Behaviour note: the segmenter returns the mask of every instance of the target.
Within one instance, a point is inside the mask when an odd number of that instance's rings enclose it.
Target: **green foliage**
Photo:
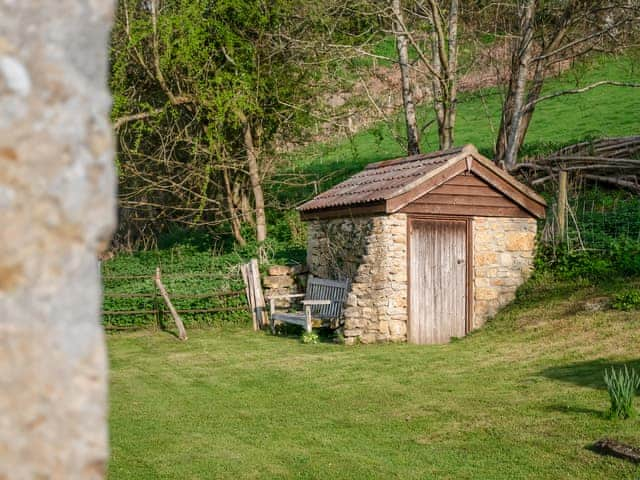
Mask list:
[[[230,217],[227,187],[234,192],[234,210],[242,206],[242,213],[249,216],[253,197],[247,175],[247,145],[244,140],[245,128],[251,132],[253,146],[260,156],[258,160],[259,177],[267,176],[274,145],[296,135],[308,116],[304,108],[294,109],[286,105],[299,104],[313,97],[314,84],[308,78],[310,67],[301,59],[309,52],[288,48],[278,35],[287,31],[290,35],[308,21],[296,21],[298,7],[306,0],[263,2],[259,0],[170,0],[161,2],[155,25],[149,3],[136,0],[120,0],[112,36],[110,86],[114,96],[112,116],[116,119],[142,113],[143,117],[129,122],[118,130],[120,148],[118,153],[119,191],[123,200],[119,236],[149,246],[148,241],[178,226],[206,226],[228,235]]]
[[[313,332],[303,332],[300,338],[302,344],[317,344],[319,341],[319,335],[316,333],[312,331]]]
[[[633,400],[637,390],[640,386],[640,376],[633,368],[629,368],[625,365],[624,367],[617,370],[613,367],[609,370],[605,370],[604,377],[604,381],[610,398],[611,406],[608,414],[611,419],[618,418],[625,419],[635,416],[635,410],[633,406]]]
[[[577,278],[596,279],[609,276],[615,273],[615,268],[610,259],[601,252],[597,251],[577,250],[570,250],[564,245],[560,245],[556,246],[547,244],[541,244],[538,249],[534,263],[536,275],[540,275],[549,272],[562,279],[572,279]]]
[[[640,290],[636,289],[631,290],[627,290],[618,294],[614,295],[611,305],[614,309],[625,311],[640,310]]]

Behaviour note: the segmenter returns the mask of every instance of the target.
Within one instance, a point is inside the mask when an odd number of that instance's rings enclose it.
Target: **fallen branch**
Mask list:
[[[589,174],[585,174],[584,177],[585,178],[625,188],[629,189],[638,193],[640,193],[640,185],[639,183],[621,179],[613,177],[607,177],[596,175]]]

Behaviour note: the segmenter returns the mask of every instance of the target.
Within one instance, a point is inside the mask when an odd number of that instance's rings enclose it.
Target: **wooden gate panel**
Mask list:
[[[410,290],[409,315],[409,342],[421,344],[446,343],[453,337],[463,337],[466,332],[467,300],[467,247],[467,229],[465,221],[453,220],[427,220],[411,219],[410,224],[410,251],[409,268]]]

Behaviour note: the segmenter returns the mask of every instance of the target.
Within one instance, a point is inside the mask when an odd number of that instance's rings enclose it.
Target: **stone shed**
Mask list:
[[[346,343],[396,341],[424,344],[448,342],[451,337],[460,337],[480,326],[513,298],[517,288],[530,274],[534,254],[537,220],[545,217],[546,203],[541,197],[481,155],[473,145],[370,164],[362,171],[299,207],[302,219],[308,222],[308,265],[311,274],[325,278],[349,279],[351,284],[344,315],[344,335]]]

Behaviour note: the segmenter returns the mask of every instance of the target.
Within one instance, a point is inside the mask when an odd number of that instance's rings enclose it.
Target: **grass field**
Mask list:
[[[294,338],[276,337],[235,327],[189,331],[190,339],[183,344],[167,333],[146,331],[108,336],[111,367],[111,448],[109,479],[203,479],[220,478],[373,479],[630,479],[640,477],[640,469],[621,460],[599,456],[586,448],[597,439],[607,435],[640,445],[640,420],[610,421],[603,416],[609,402],[601,380],[605,366],[627,362],[639,367],[640,316],[638,312],[592,311],[589,306],[629,285],[640,286],[640,279],[608,282],[605,286],[545,281],[527,284],[518,300],[483,329],[462,340],[441,346],[384,345],[348,347],[327,343],[304,345]]]

